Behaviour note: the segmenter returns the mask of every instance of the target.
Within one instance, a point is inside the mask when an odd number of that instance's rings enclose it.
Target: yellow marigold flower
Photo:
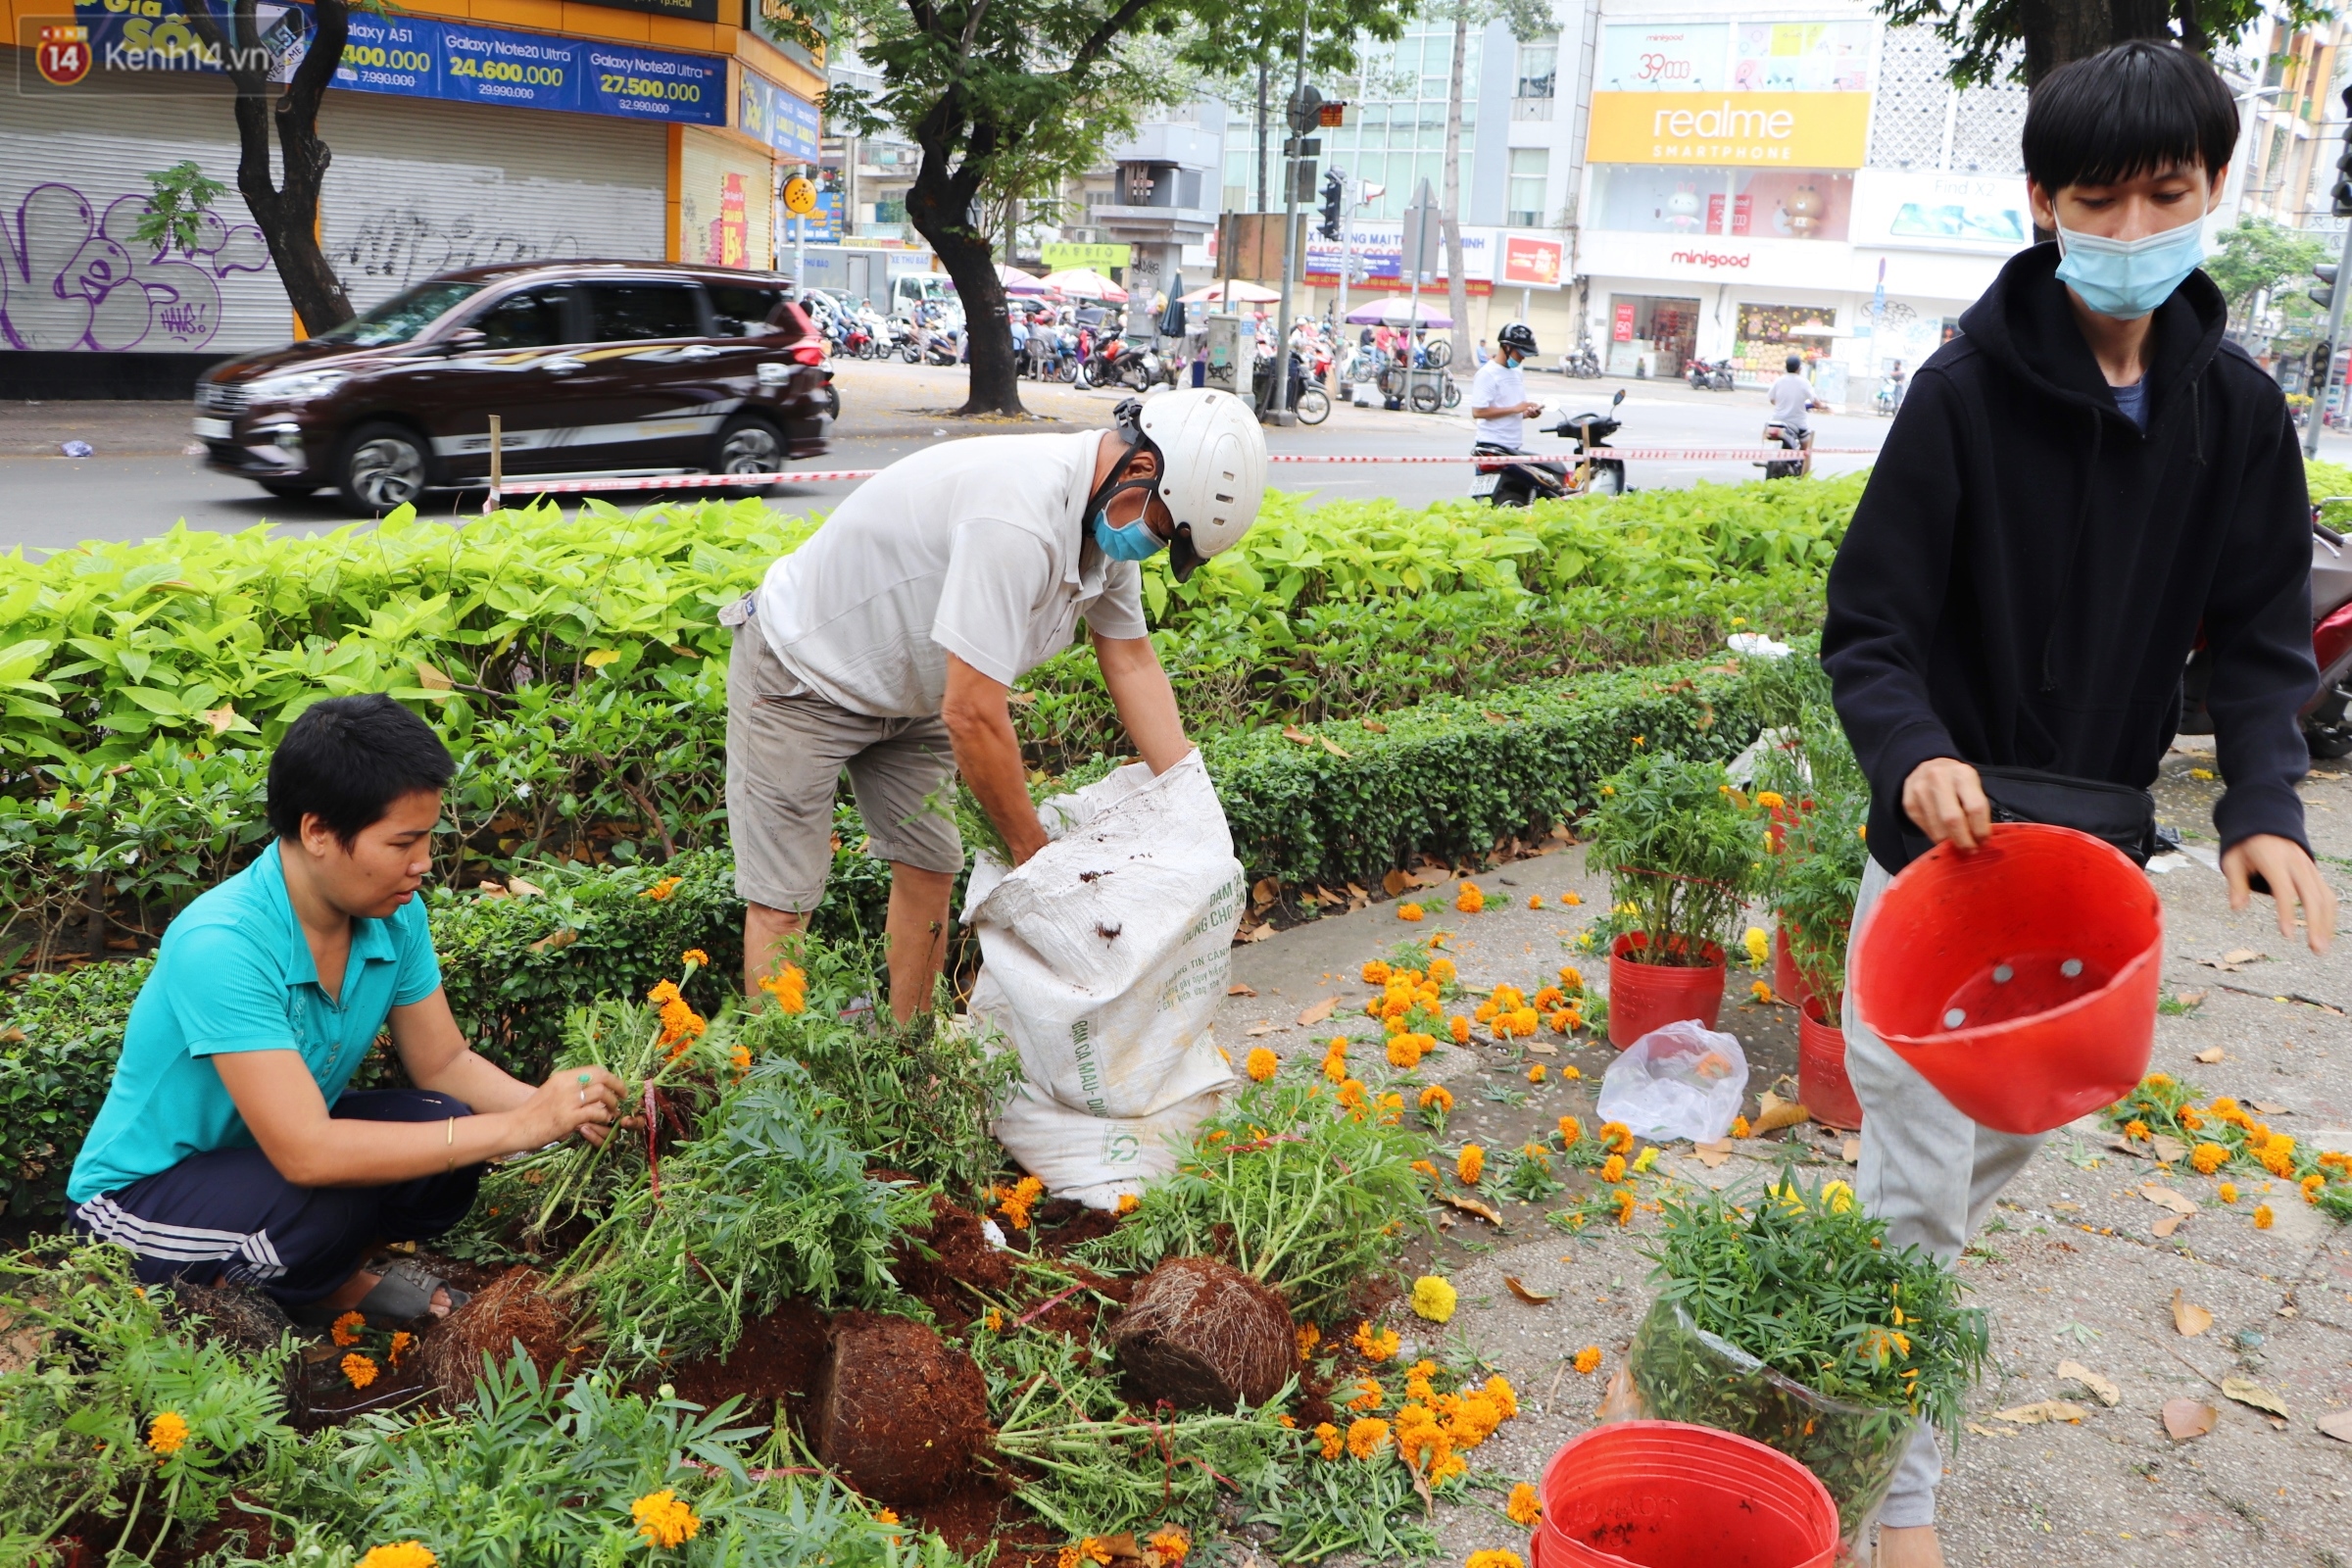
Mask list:
[[[1645,737],[1642,735],[1637,735],[1632,738],[1632,744],[1637,747],[1642,747],[1645,746]]]
[[[1610,1153],[1604,1161],[1599,1173],[1603,1181],[1611,1184],[1620,1183],[1626,1178],[1627,1162],[1621,1153]]]
[[[1477,1186],[1483,1173],[1485,1154],[1482,1147],[1476,1144],[1469,1144],[1464,1147],[1457,1157],[1456,1176],[1466,1185]]]
[[[350,1351],[341,1358],[340,1367],[344,1375],[354,1390],[364,1390],[377,1379],[378,1369],[374,1361],[366,1355]]]
[[[674,1547],[698,1535],[701,1522],[687,1503],[677,1498],[671,1490],[665,1489],[638,1498],[631,1505],[632,1518],[648,1544],[664,1548]]]
[[[1429,1085],[1420,1092],[1417,1101],[1418,1108],[1426,1110],[1434,1107],[1442,1113],[1450,1112],[1454,1102],[1449,1091],[1442,1085]]]
[[[1376,958],[1364,961],[1359,972],[1362,981],[1367,984],[1382,985],[1388,980],[1391,972],[1390,966],[1383,960]]]
[[[1148,1545],[1158,1557],[1162,1568],[1176,1568],[1183,1563],[1190,1550],[1192,1538],[1182,1529],[1170,1525],[1149,1537]]]
[[[1468,1463],[1459,1454],[1447,1453],[1436,1460],[1431,1468],[1428,1479],[1432,1487],[1440,1486],[1449,1480],[1466,1472]]]
[[[359,1344],[366,1325],[365,1314],[353,1309],[338,1316],[330,1326],[330,1340],[335,1347],[346,1348]]]
[[[1637,1156],[1631,1168],[1638,1173],[1645,1173],[1653,1167],[1660,1152],[1656,1145],[1643,1148]]]
[[[1001,1309],[991,1308],[986,1313],[983,1320],[985,1328],[992,1333],[1003,1331],[1005,1320]]]
[[[159,1456],[168,1456],[178,1451],[185,1444],[190,1434],[190,1430],[184,1418],[174,1411],[165,1410],[151,1420],[146,1446]]]
[[[1344,1439],[1332,1422],[1319,1423],[1312,1431],[1321,1444],[1321,1457],[1327,1460],[1337,1460],[1344,1450]]]
[[[1530,1065],[1527,1074],[1527,1081],[1537,1084],[1544,1082],[1546,1070],[1544,1065],[1541,1063]]]
[[[1637,1200],[1633,1191],[1621,1187],[1614,1195],[1615,1207],[1614,1220],[1620,1226],[1629,1226],[1637,1207]]]
[[[2229,1152],[2223,1145],[2204,1141],[2195,1146],[2190,1154],[2191,1167],[2200,1175],[2211,1175],[2228,1161]]]
[[[1375,1363],[1386,1361],[1396,1353],[1400,1345],[1399,1337],[1392,1329],[1377,1329],[1367,1320],[1362,1320],[1352,1336],[1352,1342],[1359,1354],[1367,1361]]]
[[[1757,793],[1754,799],[1758,806],[1768,808],[1784,808],[1787,800],[1777,791],[1765,790]]]
[[[1559,1074],[1561,1078],[1571,1081],[1581,1080],[1582,1074],[1580,1068],[1572,1064],[1562,1065]],[[1572,1011],[1569,1015],[1572,1027],[1581,1026],[1583,1019]]]
[[[1557,1121],[1558,1133],[1564,1145],[1573,1146],[1583,1137],[1581,1121],[1573,1115],[1561,1115]]]
[[[1749,990],[1754,1001],[1760,1004],[1771,1004],[1775,998],[1772,988],[1767,982],[1759,980],[1751,983]]]
[[[2158,1072],[2147,1075],[2142,1081],[2147,1088],[2162,1090],[2172,1087],[2174,1080],[2169,1074]]]
[[[2238,1197],[2238,1190],[2234,1184],[2225,1181],[2219,1185],[2218,1195],[2222,1202],[2226,1204],[2234,1204]]]
[[[2274,1222],[2274,1215],[2270,1205],[2264,1203],[2257,1205],[2253,1212],[2253,1224],[2256,1229],[2267,1230],[2271,1228]]]
[[[1252,1081],[1264,1082],[1274,1077],[1279,1069],[1279,1057],[1270,1048],[1258,1047],[1250,1051],[1246,1059],[1246,1073]]]
[[[681,956],[681,964],[703,967],[708,967],[710,961],[708,953],[698,948],[693,948],[685,951]]]
[[[434,1553],[416,1540],[374,1546],[360,1559],[357,1568],[436,1568],[437,1559]]]
[[[1115,1212],[1120,1215],[1124,1215],[1135,1212],[1140,1206],[1140,1197],[1132,1192],[1119,1195],[1115,1207]]]
[[[1750,925],[1745,931],[1742,940],[1751,967],[1762,967],[1770,958],[1770,938],[1762,927]]]
[[[1397,918],[1409,922],[1419,922],[1425,917],[1422,906],[1416,903],[1403,903],[1398,906],[1396,910]]]
[[[1390,1428],[1388,1422],[1368,1417],[1355,1420],[1349,1427],[1347,1442],[1348,1451],[1358,1460],[1369,1460],[1387,1445],[1390,1437]]]
[[[1483,910],[1486,900],[1483,891],[1472,883],[1464,883],[1458,891],[1454,906],[1462,913],[1477,913]]]
[[[1082,1559],[1079,1546],[1075,1544],[1065,1544],[1056,1554],[1056,1568],[1081,1568]]]
[[[1540,1026],[1540,1016],[1533,1007],[1521,1006],[1512,1012],[1512,1020],[1515,1032],[1523,1038],[1533,1036]]]
[[[1441,955],[1431,958],[1427,972],[1428,979],[1441,985],[1454,982],[1457,976],[1456,965],[1450,957]]]
[[[1511,1522],[1523,1528],[1532,1529],[1541,1519],[1542,1507],[1534,1485],[1522,1481],[1514,1486],[1508,1497],[1505,1512]]]
[[[1745,1115],[1737,1115],[1730,1130],[1731,1136],[1738,1139],[1746,1139],[1751,1135],[1752,1127]]]
[[[2135,1118],[2127,1122],[2123,1130],[2123,1134],[2128,1141],[2143,1141],[2150,1138],[2150,1129],[2144,1121]]]
[[[1856,1206],[1857,1200],[1854,1189],[1843,1180],[1834,1180],[1827,1183],[1821,1188],[1819,1196],[1823,1207],[1829,1211],[1838,1213],[1849,1212]]]
[[[1349,1075],[1345,1052],[1335,1051],[1326,1054],[1322,1064],[1322,1073],[1325,1078],[1336,1084],[1348,1082]]]
[[[1602,1352],[1596,1345],[1587,1347],[1576,1353],[1573,1362],[1574,1370],[1580,1374],[1590,1375],[1599,1367],[1602,1361]]]
[[[1604,1145],[1615,1152],[1628,1153],[1634,1150],[1635,1140],[1630,1130],[1622,1123],[1610,1121],[1602,1123],[1598,1134]]]
[[[1506,985],[1494,987],[1493,997],[1499,1006],[1507,1010],[1518,1008],[1525,1003],[1525,994],[1518,988]]]
[[[2232,1097],[2224,1096],[2215,1098],[2210,1103],[2208,1108],[2210,1113],[2225,1120],[2239,1113],[2239,1106]]]
[[[1456,1289],[1445,1278],[1434,1275],[1424,1275],[1415,1280],[1410,1298],[1411,1309],[1419,1316],[1435,1323],[1446,1323],[1453,1314],[1458,1299]]]

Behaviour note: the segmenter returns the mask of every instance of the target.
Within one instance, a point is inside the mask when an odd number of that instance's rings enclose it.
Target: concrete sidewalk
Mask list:
[[[2320,1434],[2317,1419],[2352,1405],[2352,1234],[2307,1207],[2289,1184],[2220,1206],[2213,1181],[2123,1152],[2087,1122],[2051,1137],[1960,1264],[1974,1302],[1992,1312],[1996,1368],[1978,1391],[1941,1493],[1942,1539],[1951,1563],[2056,1568],[2257,1562],[2339,1568],[2352,1560],[2352,1446]],[[2153,1064],[2210,1095],[2232,1094],[2310,1147],[2352,1150],[2352,1020],[2277,997],[2299,993],[2352,1010],[2352,970],[2343,942],[2324,960],[2279,936],[2267,899],[2232,915],[2211,858],[2211,755],[2176,751],[2157,789],[2161,818],[2184,831],[2190,855],[2156,880],[2167,919],[2166,995],[2205,994],[2186,1014],[2159,1019]],[[1462,1307],[1444,1331],[1404,1315],[1405,1361],[1466,1335],[1519,1389],[1523,1411],[1473,1456],[1474,1472],[1534,1481],[1557,1446],[1587,1426],[1651,1298],[1642,1244],[1658,1221],[1645,1209],[1628,1230],[1598,1223],[1572,1237],[1543,1217],[1585,1190],[1577,1179],[1547,1205],[1504,1204],[1500,1231],[1463,1215],[1407,1260],[1454,1278]],[[1446,929],[1465,985],[1538,987],[1570,961],[1605,990],[1607,960],[1572,950],[1573,936],[1606,907],[1606,884],[1566,849],[1480,873],[1487,912],[1457,914],[1452,880],[1425,891],[1426,921],[1399,923],[1392,901],[1321,919],[1234,950],[1233,978],[1255,993],[1228,997],[1217,1027],[1235,1060],[1257,1044],[1313,1062],[1335,1032],[1359,1040],[1356,1059],[1381,1060],[1358,968],[1399,941]],[[1587,1118],[1612,1051],[1590,1043],[1531,1056],[1526,1043],[1443,1049],[1420,1069],[1456,1096],[1444,1147],[1513,1148],[1564,1112]],[[1690,1183],[1758,1182],[1790,1157],[1843,1175],[1844,1138],[1809,1127],[1746,1144],[1712,1171],[1684,1144],[1662,1155],[1656,1175]],[[2304,788],[2314,845],[2339,897],[2352,908],[2352,767],[2323,763]],[[1750,974],[1734,969],[1723,1020],[1750,1054],[1750,1099],[1795,1067],[1788,1008],[1744,1002]],[[1444,1559],[1527,1542],[1485,1494],[1477,1505],[1440,1510]],[[2160,1406],[2187,1396],[2219,1413],[2211,1436],[2176,1445],[2161,1426]],[[2170,1212],[2137,1193],[2151,1179],[2196,1200],[2201,1210],[2163,1239],[2153,1229]],[[2022,1425],[1993,1413],[2053,1397],[2084,1407],[2082,1424]],[[2282,1423],[2220,1394],[2221,1381],[2238,1376],[2280,1396],[2291,1414]],[[2121,1388],[2112,1409],[2055,1372],[2071,1359]],[[2174,1330],[2174,1293],[2214,1312],[2215,1327],[2192,1339]],[[1580,1377],[1567,1359],[1589,1343],[1604,1349],[1602,1372]],[[2226,972],[2204,963],[2242,949],[2264,956]],[[1502,1283],[1507,1274],[1550,1301],[1527,1305]],[[2250,1210],[2267,1197],[2278,1220],[2256,1231]],[[1330,997],[1334,1013],[1310,1026],[1297,1020]],[[1546,1062],[1546,1085],[1530,1086],[1525,1069]],[[1559,1065],[1580,1067],[1582,1082],[1558,1083]]]

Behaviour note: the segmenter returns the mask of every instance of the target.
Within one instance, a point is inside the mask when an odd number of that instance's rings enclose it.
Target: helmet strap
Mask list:
[[[1126,450],[1115,463],[1110,473],[1089,498],[1081,517],[1082,538],[1091,525],[1092,519],[1102,514],[1111,500],[1124,493],[1136,490],[1154,491],[1165,476],[1166,460],[1156,447],[1144,436],[1139,426],[1122,419],[1120,433],[1128,438]],[[1122,477],[1138,453],[1148,449],[1159,462],[1160,472],[1137,478]]]

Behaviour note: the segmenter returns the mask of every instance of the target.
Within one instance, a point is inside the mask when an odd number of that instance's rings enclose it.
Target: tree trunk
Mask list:
[[[236,0],[225,38],[218,15],[203,5],[187,9],[188,20],[208,46],[218,51],[235,89],[234,111],[240,145],[237,184],[269,249],[290,301],[307,334],[316,335],[351,319],[355,312],[318,240],[318,196],[332,155],[317,133],[318,113],[348,36],[347,0],[317,0],[310,48],[272,104],[267,53],[259,44],[255,0]],[[272,184],[270,143],[272,121],[282,158],[282,182]]]
[[[1269,163],[1269,64],[1262,56],[1258,65],[1255,129],[1257,153],[1257,174],[1255,212],[1262,213],[1268,211]]]
[[[1468,309],[1459,205],[1461,136],[1460,127],[1468,26],[1467,0],[1455,0],[1442,171],[1441,222],[1447,273],[1447,309],[1453,324],[1450,329],[1455,365],[1468,366]]]
[[[964,311],[969,356],[968,398],[957,413],[966,416],[988,414],[1024,416],[1004,296],[989,238],[977,225],[973,206],[980,178],[971,169],[984,158],[996,139],[988,127],[974,127],[966,142],[964,168],[949,172],[948,133],[921,137],[922,160],[906,199],[908,221],[928,240],[954,282]],[[929,132],[953,111],[942,104],[924,125]]]
[[[2115,13],[2130,8],[2136,13],[2154,3],[2158,11],[2158,33],[2162,32],[2162,0],[2019,0],[2019,23],[2025,45],[2028,85],[2033,87],[2056,69],[2075,60],[2096,54],[2121,37],[2153,35],[2146,32],[2117,32]]]

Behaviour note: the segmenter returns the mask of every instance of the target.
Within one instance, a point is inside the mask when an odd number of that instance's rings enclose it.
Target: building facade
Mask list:
[[[418,0],[390,14],[357,13],[318,124],[332,160],[322,186],[319,237],[356,309],[365,311],[439,270],[501,261],[583,257],[682,260],[760,270],[777,264],[781,177],[817,160],[822,59],[800,43],[776,0]],[[234,181],[239,154],[226,80],[209,62],[177,0],[81,0],[73,13],[92,56],[86,75],[44,82],[27,61],[66,6],[10,0],[18,90],[0,103],[0,396],[170,395],[221,356],[284,343],[300,329]],[[160,252],[132,238],[155,173],[187,161],[228,187],[206,215],[196,247]],[[282,81],[309,45],[308,8],[262,7]]]

